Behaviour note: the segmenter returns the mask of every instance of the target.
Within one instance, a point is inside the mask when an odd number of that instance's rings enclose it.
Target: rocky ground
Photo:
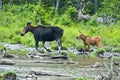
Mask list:
[[[119,53],[114,53],[115,57],[117,55],[113,62],[111,56],[111,54],[107,55],[104,53],[103,55],[100,54],[101,57],[102,55],[102,60],[101,58],[90,58],[90,57],[85,55],[81,55],[82,52],[76,51],[78,50],[74,48],[70,48],[67,50],[62,50],[62,53],[66,53],[70,52],[77,56],[77,58],[81,58],[77,60],[77,61],[70,58],[66,55],[61,55],[56,52],[58,51],[54,51],[46,54],[47,53],[42,54],[34,50],[36,49],[32,48],[28,48],[20,44],[13,44],[1,43],[8,49],[14,50],[18,49],[19,50],[26,49],[28,52],[28,54],[24,56],[20,57],[17,55],[10,54],[4,55],[1,52],[0,61],[0,73],[11,70],[16,72],[18,80],[58,80],[74,80],[77,78],[82,77],[85,79],[91,78],[94,80],[106,80],[104,79],[111,80],[120,80],[120,60]],[[111,60],[112,62],[112,64],[111,65]],[[110,59],[107,58],[111,57],[110,58]]]

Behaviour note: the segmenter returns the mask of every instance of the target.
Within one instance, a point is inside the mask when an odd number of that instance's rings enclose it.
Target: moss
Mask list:
[[[16,77],[16,72],[14,71],[7,71],[0,74],[0,80],[9,79],[9,77],[15,78],[13,79],[15,80],[17,76]]]

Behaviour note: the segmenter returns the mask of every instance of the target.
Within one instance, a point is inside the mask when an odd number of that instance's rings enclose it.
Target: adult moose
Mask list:
[[[90,45],[95,45],[99,48],[103,47],[101,45],[101,40],[100,36],[87,36],[80,32],[80,35],[75,38],[80,39],[82,40],[84,44],[84,48],[86,48],[88,46],[89,51],[90,49]]]
[[[39,41],[42,41],[42,47],[43,47],[49,52],[52,50],[47,49],[44,45],[46,41],[52,41],[56,40],[58,44],[58,48],[59,52],[60,53],[62,45],[61,40],[61,39],[63,35],[63,31],[64,33],[63,29],[62,29],[59,27],[52,26],[46,27],[42,25],[35,26],[35,27],[30,24],[32,23],[28,22],[24,29],[22,31],[20,35],[23,36],[28,32],[29,32],[33,33],[35,41],[35,46],[37,51],[38,49],[38,45]]]

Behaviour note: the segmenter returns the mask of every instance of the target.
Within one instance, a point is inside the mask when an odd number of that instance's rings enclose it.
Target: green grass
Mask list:
[[[21,50],[13,50],[7,49],[7,52],[8,54],[12,54],[24,56],[29,52],[23,49]]]
[[[74,80],[94,80],[89,78],[87,79],[81,78],[78,78]]]
[[[4,45],[2,44],[0,44],[0,50],[4,48]]]
[[[116,47],[120,47],[120,43],[119,45],[120,40],[120,36],[119,36],[120,34],[119,29],[120,31],[120,27],[116,24],[117,25],[112,25],[111,27],[107,26],[109,27],[102,25],[101,25],[97,27],[91,26],[92,27],[88,26],[85,26],[88,28],[84,28],[84,24],[83,26],[73,26],[69,27],[65,26],[62,26],[60,27],[64,29],[64,34],[62,38],[63,46],[64,48],[65,46],[65,48],[74,46],[79,47],[83,47],[83,43],[82,40],[77,40],[76,37],[77,36],[79,35],[79,30],[85,34],[85,35],[94,36],[96,35],[101,36],[102,40],[102,45],[103,47],[106,46],[112,47],[110,46]],[[34,46],[35,42],[34,44],[34,39],[33,34],[29,33],[28,32],[25,36],[21,37],[20,34],[20,33],[22,29],[22,27],[18,28],[16,26],[10,27],[4,27],[2,25],[0,30],[2,33],[0,34],[1,38],[0,36],[0,42],[16,43],[20,43],[27,46]],[[54,47],[58,45],[57,44],[53,42],[52,46]]]
[[[20,32],[21,32],[24,26],[27,22],[31,21],[33,22],[32,25],[36,25],[36,12],[37,10],[40,16],[39,18],[44,20],[45,21],[45,25],[48,24],[54,25],[55,26],[59,26],[64,29],[64,34],[62,38],[62,40],[63,48],[66,49],[69,47],[73,47],[73,46],[78,48],[79,49],[84,47],[83,43],[81,40],[77,40],[76,37],[77,36],[79,35],[79,31],[83,32],[86,35],[92,36],[96,36],[96,35],[101,37],[102,39],[102,46],[105,47],[109,47],[108,49],[111,47],[117,47],[119,48],[120,46],[119,41],[120,43],[120,29],[119,24],[120,26],[120,21],[117,22],[117,24],[108,25],[104,25],[100,23],[94,23],[94,21],[89,21],[85,23],[81,21],[74,21],[68,16],[63,16],[67,14],[62,15],[58,15],[51,18],[51,15],[53,14],[48,14],[44,8],[43,6],[36,5],[36,6],[28,4],[21,6],[14,5],[10,7],[10,5],[6,5],[4,6],[2,11],[0,14],[0,33],[1,31],[0,38],[0,42],[5,42],[14,44],[19,43],[28,46],[35,46],[34,38],[32,33],[28,33],[24,36],[22,37],[20,36]],[[55,49],[57,45],[55,41],[51,43],[53,44],[52,45],[51,48]],[[22,9],[23,10],[20,14],[19,11]],[[65,19],[66,20],[65,22],[61,19]],[[25,6],[29,6],[29,8],[27,7]],[[40,45],[41,47],[41,42]],[[117,50],[119,50],[120,52],[120,49]]]
[[[29,52],[24,49],[20,50],[14,50],[6,49],[6,51],[8,54],[12,54],[24,56]],[[0,51],[5,48],[3,44],[0,44]]]
[[[5,80],[3,78],[9,75],[15,76],[16,74],[16,72],[14,71],[7,71],[0,74],[0,80]]]

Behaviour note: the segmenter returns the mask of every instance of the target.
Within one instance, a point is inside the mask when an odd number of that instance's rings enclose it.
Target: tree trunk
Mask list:
[[[98,8],[98,0],[94,0],[94,13],[96,13]]]
[[[111,23],[114,24],[118,21],[110,16],[101,17],[97,17],[91,16],[89,14],[85,15],[83,14],[81,10],[79,10],[78,13],[78,15],[77,19],[80,20],[84,20],[85,22],[89,20],[92,20],[103,23],[106,25]]]
[[[2,11],[2,0],[0,0],[0,11]]]
[[[13,0],[10,0],[10,5],[14,4],[13,3]]]
[[[59,4],[59,0],[57,0],[56,5],[56,9],[55,10],[57,14],[58,12]]]

